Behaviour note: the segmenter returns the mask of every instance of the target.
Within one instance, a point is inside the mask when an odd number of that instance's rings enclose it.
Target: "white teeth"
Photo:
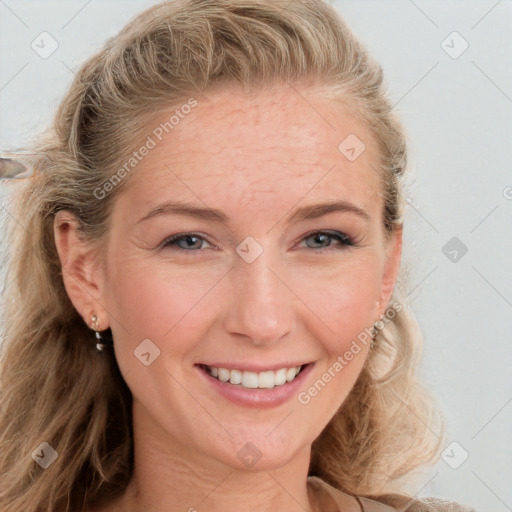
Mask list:
[[[275,386],[283,385],[286,381],[286,369],[284,368],[275,372],[274,382]]]
[[[258,388],[259,384],[258,374],[254,372],[244,371],[242,375],[242,381],[241,383],[243,387],[250,388]]]
[[[259,388],[266,388],[270,389],[274,387],[275,383],[275,372],[273,371],[267,371],[263,372],[259,372]]]
[[[293,381],[300,371],[301,366],[289,368],[283,368],[276,371],[270,370],[257,373],[249,371],[242,371],[235,369],[230,370],[225,368],[207,367],[208,372],[222,382],[229,382],[234,385],[240,385],[246,388],[253,389],[259,388],[262,389],[271,389],[276,386],[280,386]]]
[[[286,372],[286,378],[287,382],[290,382],[294,380],[295,376],[295,368],[288,368]]]
[[[218,368],[218,379],[223,382],[227,382],[228,381],[230,377],[230,371],[224,368]]]
[[[231,384],[240,384],[242,381],[242,372],[238,370],[231,370],[230,374],[230,378],[229,380]]]
[[[286,381],[286,368],[282,368],[276,372],[274,376],[274,385],[277,386],[282,386]]]

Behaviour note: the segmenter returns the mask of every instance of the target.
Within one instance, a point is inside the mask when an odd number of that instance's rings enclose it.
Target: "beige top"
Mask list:
[[[308,492],[310,500],[314,507],[314,512],[479,512],[467,505],[437,498],[433,498],[409,499],[403,496],[397,494],[382,496],[383,501],[376,501],[372,499],[351,496],[331,486],[317,477],[308,477]]]

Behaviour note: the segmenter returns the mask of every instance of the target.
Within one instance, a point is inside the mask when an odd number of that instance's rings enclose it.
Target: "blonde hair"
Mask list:
[[[39,141],[31,162],[35,172],[14,194],[7,234],[8,259],[4,295],[4,319],[0,384],[0,507],[11,512],[81,510],[106,503],[124,491],[133,470],[131,395],[114,358],[96,352],[93,334],[73,306],[65,290],[53,233],[54,213],[65,208],[78,217],[82,237],[99,248],[107,236],[110,208],[130,178],[125,179],[100,201],[93,194],[119,168],[136,141],[141,141],[150,114],[162,106],[177,105],[215,83],[234,81],[258,89],[285,82],[309,83],[323,95],[348,106],[369,129],[380,149],[385,234],[402,225],[404,204],[403,179],[406,168],[406,141],[402,127],[392,114],[379,65],[373,62],[333,8],[320,0],[175,0],[158,4],[139,15],[82,66],[58,109],[52,129]],[[406,301],[406,281],[403,270],[390,302],[401,304],[401,311],[382,325],[365,365],[348,397],[313,445],[309,475],[318,476],[340,490],[359,496],[381,496],[396,490],[396,482],[416,468],[438,458],[442,424],[432,397],[416,377],[422,346],[421,334]],[[59,455],[45,471],[30,456],[43,441],[49,443]]]

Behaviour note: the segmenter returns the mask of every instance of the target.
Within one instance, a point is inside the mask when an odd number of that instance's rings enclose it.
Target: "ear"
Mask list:
[[[386,243],[386,253],[378,300],[377,299],[378,318],[380,318],[385,312],[393,292],[401,262],[403,226],[398,226],[394,231],[391,237]]]
[[[96,314],[98,318],[98,331],[103,330],[109,327],[104,322],[108,322],[106,312],[101,303],[100,285],[101,273],[96,259],[97,249],[80,238],[78,231],[79,222],[73,214],[65,209],[56,213],[54,220],[54,238],[62,269],[62,274],[65,287],[71,301],[88,326],[92,328],[91,319],[92,315]]]

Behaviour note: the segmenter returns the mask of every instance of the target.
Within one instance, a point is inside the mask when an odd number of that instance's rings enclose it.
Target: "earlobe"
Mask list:
[[[385,313],[385,311],[393,292],[400,267],[401,261],[403,228],[402,226],[395,228],[391,238],[387,243],[386,252],[386,257],[384,265],[378,302],[378,309],[379,317]]]
[[[75,216],[67,210],[60,210],[54,217],[54,238],[61,265],[63,282],[69,297],[75,308],[83,318],[86,324],[90,327],[91,319],[91,312],[95,312],[99,316],[104,316],[104,308],[101,303],[101,284],[99,280],[101,274],[97,271],[94,248],[79,237],[78,229],[79,223]]]

